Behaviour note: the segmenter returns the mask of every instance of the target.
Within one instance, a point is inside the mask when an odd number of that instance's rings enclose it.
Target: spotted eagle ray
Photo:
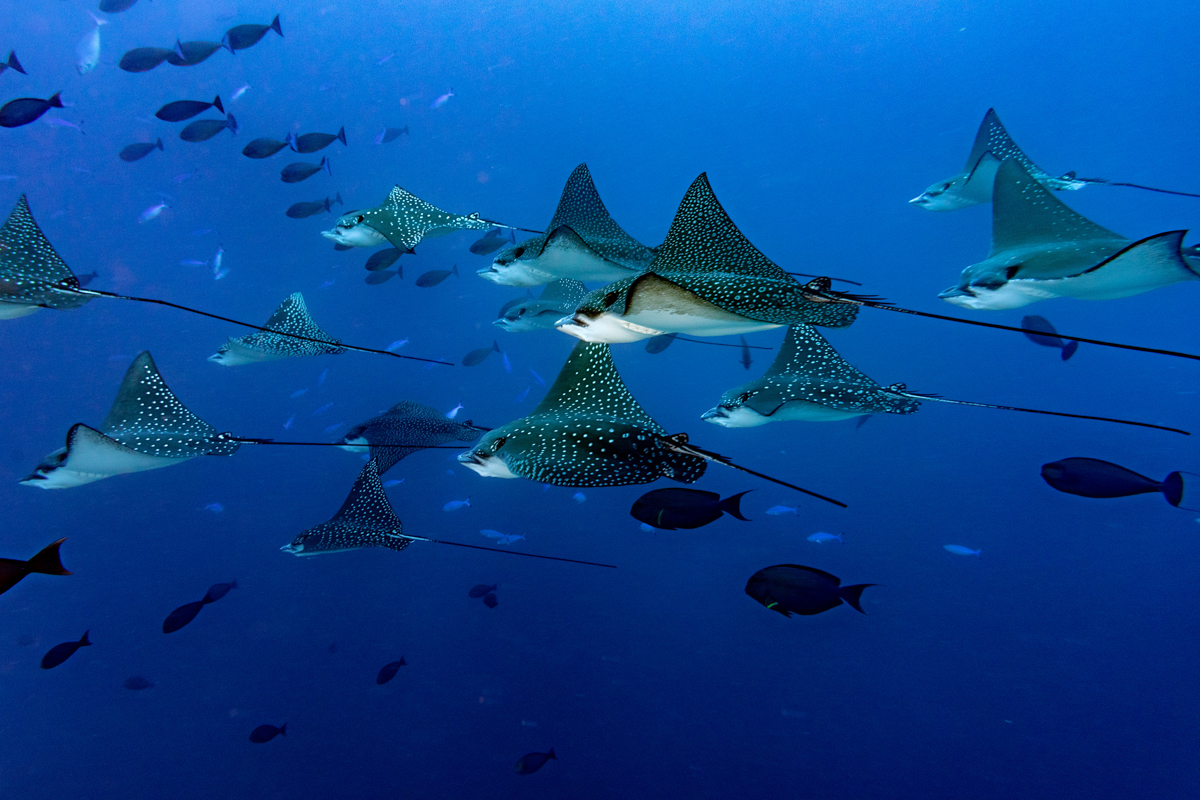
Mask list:
[[[909,203],[931,211],[951,211],[993,201],[993,181],[1002,162],[1009,159],[1017,161],[1033,179],[1049,190],[1077,190],[1089,184],[1123,186],[1170,194],[1196,197],[1200,195],[1096,178],[1078,178],[1073,170],[1056,179],[1034,164],[1009,136],[994,109],[989,108],[978,130],[973,146],[963,170],[949,179],[934,183]]]
[[[1200,280],[1200,275],[1188,264],[1181,249],[1185,231],[1168,231],[1134,242],[1096,224],[1068,208],[1012,158],[1000,165],[995,177],[992,247],[988,258],[963,270],[958,286],[942,291],[938,297],[965,308],[987,310],[1017,308],[1039,300],[1058,297],[1098,300],[1128,297],[1180,281]]]
[[[1189,435],[1187,431],[1144,423],[1110,418],[947,399],[940,396],[910,392],[902,382],[884,388],[844,360],[813,326],[793,326],[789,330],[779,352],[764,376],[730,390],[722,396],[720,404],[702,415],[703,420],[728,428],[754,427],[772,422],[789,421],[827,422],[880,413],[908,415],[916,412],[923,400],[1109,422],[1169,431]]]
[[[538,299],[521,298],[506,305],[500,316],[493,324],[511,333],[526,332],[554,328],[556,322],[566,314],[571,313],[587,293],[585,286],[579,281],[570,279],[556,279],[546,285]]]
[[[558,321],[558,329],[589,342],[630,342],[672,332],[706,336],[733,335],[802,323],[845,328],[853,322],[857,312],[852,303],[826,302],[807,293],[805,287],[764,256],[744,237],[717,200],[704,173],[692,183],[682,202],[666,238],[649,267],[641,273],[621,280],[588,294],[573,315]]]
[[[301,293],[297,292],[292,294],[282,302],[265,324],[267,331],[254,333],[235,338],[231,337],[208,360],[226,366],[232,366],[295,357],[345,353],[339,340],[330,336],[313,321]],[[295,338],[295,333],[304,338]]]
[[[74,309],[86,304],[92,298],[105,297],[166,306],[198,315],[265,332],[300,340],[307,339],[303,334],[275,330],[163,300],[125,295],[85,288],[53,248],[31,215],[26,196],[22,194],[0,231],[0,320],[25,316],[41,308]],[[345,349],[434,363],[453,364],[444,361],[403,355],[389,351],[344,344],[339,345]],[[311,340],[326,346],[327,340]]]
[[[691,446],[685,433],[669,436],[638,404],[616,370],[607,344],[578,342],[542,402],[528,416],[488,432],[473,449],[459,455],[457,460],[483,477],[526,478],[540,483],[571,487],[603,487],[650,483],[664,476],[683,483],[693,483],[705,473],[708,461],[716,461],[839,505],[844,504],[740,466],[719,455]]]
[[[461,422],[449,419],[437,410],[409,400],[402,400],[383,413],[349,429],[342,438],[341,447],[350,452],[360,453],[369,451],[371,460],[375,461],[381,476],[408,455],[419,450],[437,447],[453,441],[470,443],[476,441],[485,429],[476,426],[469,420]]]
[[[446,235],[458,230],[486,230],[493,226],[518,230],[527,230],[480,218],[479,214],[457,215],[438,208],[396,185],[381,206],[370,210],[349,212],[338,219],[333,229],[321,233],[339,245],[355,247],[375,247],[388,241],[399,250],[412,250],[422,239]]]
[[[613,565],[505,550],[404,534],[402,522],[395,513],[380,482],[378,466],[372,458],[362,469],[345,501],[333,518],[301,533],[289,544],[279,549],[297,556],[311,556],[371,547],[386,547],[400,552],[414,541],[428,542],[551,560],[614,568]]]
[[[496,255],[491,266],[478,271],[479,276],[498,284],[514,286],[535,286],[560,277],[582,281],[614,281],[644,270],[653,260],[654,252],[631,237],[612,219],[597,192],[586,164],[580,164],[571,174],[563,190],[558,206],[544,234],[507,246]]]

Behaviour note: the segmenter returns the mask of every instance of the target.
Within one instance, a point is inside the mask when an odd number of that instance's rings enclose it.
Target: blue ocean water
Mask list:
[[[640,242],[659,244],[689,183],[702,171],[745,236],[785,269],[851,278],[904,307],[1012,324],[1035,312],[1074,334],[1195,352],[1193,285],[1107,302],[1056,300],[1008,312],[962,312],[935,297],[989,250],[990,207],[930,215],[905,201],[960,169],[984,111],[995,106],[1017,143],[1043,168],[1196,192],[1195,136],[1196,8],[1177,3],[967,2],[787,3],[296,3],[148,1],[107,17],[97,69],[77,75],[75,43],[93,28],[86,2],[6,4],[0,49],[15,48],[28,74],[0,73],[0,100],[53,94],[74,105],[49,113],[84,130],[37,123],[0,132],[1,208],[25,192],[41,228],[76,274],[98,272],[93,288],[159,298],[259,323],[291,292],[302,291],[317,322],[346,342],[453,361],[497,339],[511,361],[450,368],[356,353],[224,369],[205,360],[237,327],[164,308],[105,300],[2,322],[0,556],[23,559],[60,536],[69,578],[30,576],[0,598],[0,790],[6,798],[564,797],[1053,798],[1191,797],[1197,782],[1195,571],[1200,531],[1194,516],[1151,496],[1101,502],[1055,493],[1039,477],[1039,465],[1073,455],[1108,459],[1157,478],[1195,463],[1190,441],[1166,432],[929,403],[913,416],[728,430],[699,421],[724,391],[762,373],[772,354],[756,350],[748,372],[733,349],[679,343],[653,357],[637,343],[612,348],[631,392],[662,426],[756,469],[848,502],[846,511],[714,464],[696,487],[725,495],[746,490],[747,524],[727,517],[700,530],[644,533],[627,510],[650,486],[582,490],[479,478],[438,449],[412,455],[384,477],[405,479],[388,492],[407,533],[488,546],[481,528],[526,536],[510,549],[616,564],[616,571],[424,544],[296,559],[278,548],[337,511],[362,463],[338,449],[247,447],[237,454],[45,493],[17,484],[77,421],[98,426],[133,355],[149,349],[171,388],[199,416],[236,435],[322,441],[406,398],[496,427],[530,412],[565,359],[575,341],[558,333],[507,334],[490,324],[501,304],[522,292],[476,279],[471,231],[426,241],[400,260],[405,278],[366,286],[363,249],[336,253],[320,235],[335,215],[287,219],[288,205],[340,193],[349,208],[375,207],[396,183],[439,206],[540,230],[550,219],[567,174],[585,161],[612,216]],[[1020,336],[864,309],[854,327],[828,336],[844,357],[877,380],[952,397],[1197,428],[1195,368],[1186,361],[1084,345],[1069,364]],[[742,593],[753,571],[778,563],[808,564],[869,588],[862,607],[785,620]],[[1082,214],[1133,239],[1191,225],[1200,200],[1091,186],[1060,197]],[[130,48],[218,38],[231,25],[268,22],[278,12],[284,34],[192,67],[125,73],[115,63]],[[241,131],[190,144],[152,113],[165,102],[221,96]],[[344,127],[348,141],[311,156],[247,160],[239,151],[250,139]],[[239,586],[178,633],[162,635],[162,618],[218,581]],[[93,644],[53,671],[38,669],[42,653],[89,630]],[[277,178],[286,163],[330,157],[333,171],[290,186]],[[521,755],[554,747],[558,758],[530,777],[513,774]],[[132,164],[116,158],[123,146],[162,137],[165,149]],[[261,746],[246,739],[256,725],[287,723],[287,735]],[[429,289],[413,285],[422,271],[458,266],[460,275]],[[477,583],[500,584],[495,610],[466,595]],[[409,666],[382,688],[372,677],[403,654]],[[377,132],[407,124],[409,136],[376,147]],[[228,275],[180,261],[209,261],[221,246]],[[845,544],[806,542],[814,531],[844,532]],[[747,335],[754,345],[778,347],[780,331]],[[947,553],[945,543],[983,549],[979,559]],[[156,684],[139,692],[121,685],[135,674]],[[777,504],[799,507],[799,516],[765,516]],[[165,192],[169,209],[139,224]]]

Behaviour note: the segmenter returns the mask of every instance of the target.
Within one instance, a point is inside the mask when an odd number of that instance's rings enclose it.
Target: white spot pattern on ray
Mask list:
[[[380,481],[378,468],[373,458],[364,466],[342,506],[333,518],[301,533],[283,550],[298,555],[305,555],[379,546],[399,551],[407,547],[411,540],[402,537],[402,523],[393,510]]]
[[[80,307],[89,301],[90,297],[56,291],[52,287],[59,286],[71,289],[79,289],[79,282],[39,228],[32,216],[26,196],[22,194],[0,231],[0,303],[67,309]]]
[[[340,340],[331,336],[318,326],[310,315],[302,294],[298,292],[292,294],[282,302],[265,324],[272,332],[261,331],[230,339],[210,360],[219,361],[223,355],[242,348],[259,354],[258,360],[311,356],[344,353]],[[295,336],[306,337],[301,340]]]
[[[399,402],[386,412],[351,428],[343,438],[343,442],[363,438],[370,446],[371,459],[377,463],[378,474],[383,475],[398,462],[412,453],[426,448],[438,446],[454,441],[472,442],[478,439],[482,431],[469,423],[453,421],[437,410],[409,400]],[[393,446],[398,444],[413,445],[403,447]]]
[[[478,214],[458,215],[447,212],[427,202],[398,186],[394,187],[382,205],[374,209],[347,216],[353,219],[361,217],[357,224],[365,224],[385,236],[397,249],[408,250],[414,247],[427,235],[436,236],[456,230],[487,230],[493,224],[480,218]]]

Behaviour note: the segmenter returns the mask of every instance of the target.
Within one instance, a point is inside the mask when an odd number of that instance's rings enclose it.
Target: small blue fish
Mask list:
[[[249,84],[245,84],[234,91],[231,96],[231,100],[235,101],[241,98],[251,87]]]
[[[295,420],[295,415],[292,415],[284,424],[283,426],[285,430],[290,430]]]
[[[394,57],[395,53],[392,52],[380,58],[377,62],[377,65],[382,65],[386,63]]]
[[[340,421],[325,428],[323,432],[326,434],[330,434],[339,429],[346,426],[346,424],[344,421]]]
[[[446,414],[447,418],[451,419],[455,419],[458,412],[465,407],[460,403],[453,409]]]
[[[220,280],[227,276],[229,271],[228,269],[219,269],[214,272],[214,280]]]
[[[325,368],[319,376],[317,380],[317,385],[318,387],[323,385],[325,381],[328,374],[328,368]]]
[[[541,386],[545,387],[545,382],[543,378],[535,371],[531,368],[529,368],[530,373],[532,374],[535,379]]]
[[[409,340],[407,339],[397,340],[388,345],[385,350],[392,352],[401,348],[408,343]]]
[[[223,256],[225,252],[222,244],[219,244],[218,250],[215,254],[212,260],[212,264],[215,272],[220,271],[223,264]]]
[[[184,173],[178,174],[172,178],[175,184],[179,184],[191,178],[195,177],[196,173]]]
[[[452,511],[464,507],[471,507],[470,499],[469,497],[464,500],[455,500],[447,502],[443,507],[443,511]]]
[[[394,479],[384,482],[383,485],[386,488],[392,488],[401,484],[404,482],[404,479]]]
[[[330,402],[320,407],[313,412],[313,416],[321,415],[326,411],[333,407],[334,403]]]
[[[223,512],[224,508],[222,504],[218,503],[213,503],[205,506],[205,510],[213,511],[211,512],[215,513],[219,513]]]
[[[144,223],[158,217],[164,209],[169,208],[168,204],[165,202],[149,207],[140,214],[139,219],[139,223]]]
[[[789,507],[778,505],[767,509],[765,513],[769,515],[782,515],[789,514],[798,515],[797,507]]]
[[[981,550],[974,550],[964,546],[958,545],[944,545],[944,549],[951,553],[958,555],[981,557]]]
[[[317,287],[320,289],[325,289],[330,287],[334,285],[335,281],[333,278],[322,283]]]
[[[290,396],[293,400],[300,397],[307,393],[308,389],[306,388],[303,388],[292,392]]]
[[[528,387],[520,393],[514,400],[513,403],[518,404],[525,400],[531,390],[531,387]]]
[[[841,543],[845,543],[841,534],[832,534],[824,532],[818,532],[806,537],[808,542],[821,543],[835,540]]]
[[[486,529],[480,531],[481,535],[482,535],[488,538],[501,539],[506,536],[497,531]]]
[[[586,502],[587,498],[582,492],[577,492],[572,495],[572,499],[577,503],[581,503]]]
[[[455,96],[452,89],[448,92],[440,96],[434,100],[430,107],[432,109],[438,109],[445,105],[449,100],[451,98]]]
[[[651,526],[645,523],[641,523],[639,527],[643,532],[650,533],[654,532],[655,529]]]
[[[209,263],[208,261],[201,261],[193,259],[188,259],[180,261],[181,266],[200,266],[207,267]]]

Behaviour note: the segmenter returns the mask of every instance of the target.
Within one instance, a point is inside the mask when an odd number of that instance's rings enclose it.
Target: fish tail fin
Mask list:
[[[1078,350],[1079,342],[1074,340],[1070,340],[1062,347],[1061,356],[1062,360],[1065,361],[1069,360],[1075,353]]]
[[[494,339],[493,344],[492,350],[496,352],[502,352],[498,345],[498,341]]]
[[[347,145],[344,127],[345,126],[341,126],[338,133],[336,138],[341,141],[342,145]]]
[[[232,46],[228,33],[224,34],[221,40],[221,46],[228,50],[232,54],[236,54],[235,50]]]
[[[156,147],[161,150],[165,150],[164,149],[163,143],[161,137],[158,137],[156,143]]]
[[[238,124],[236,118],[231,114],[227,114],[227,119],[226,121],[228,129],[231,131],[231,135],[236,135],[238,132]]]
[[[282,724],[279,729],[279,734],[282,735],[286,736],[286,723]],[[278,18],[276,18],[276,23],[278,20]]]
[[[554,748],[550,748],[547,754],[547,758],[557,760],[557,758],[554,752]]]
[[[285,140],[288,145],[293,151],[298,152],[296,145],[297,141],[297,138],[294,132],[290,132],[285,136]]]
[[[89,646],[93,644],[89,639],[90,629],[84,631],[85,632],[81,638],[78,643],[79,646]]]
[[[6,63],[7,67],[13,69],[22,74],[27,74],[27,73],[15,55],[15,50],[10,50]]]
[[[52,543],[44,548],[26,562],[26,570],[31,573],[35,573],[51,575],[69,575],[74,574],[65,569],[60,561],[59,548],[66,539],[66,536]]]
[[[60,92],[55,92],[46,102],[52,107],[59,108],[63,107],[60,97]]]
[[[1200,477],[1192,473],[1176,471],[1169,474],[1159,487],[1168,501],[1173,506],[1187,510],[1198,510],[1191,506],[1200,506],[1200,488],[1196,479]]]
[[[340,195],[340,192],[337,192],[335,198],[335,202],[339,204],[344,206],[344,203]]]
[[[217,95],[212,102],[212,106],[216,108],[220,113],[226,113],[221,101],[221,98]]]
[[[331,165],[327,157],[323,157],[322,161],[322,165],[324,169],[328,175],[332,176],[331,169]]]
[[[270,27],[279,35],[283,37],[278,13],[271,22]]]
[[[172,48],[177,58],[181,60],[186,60],[186,57],[182,49],[181,41],[177,38],[176,42]]]
[[[861,584],[849,586],[839,587],[838,594],[845,602],[861,613],[866,614],[860,604],[860,599],[864,590],[877,584]]]
[[[742,521],[751,521],[743,516],[740,510],[740,502],[742,497],[751,490],[745,492],[737,493],[719,502],[721,510]]]
[[[405,136],[409,134],[409,129],[407,125],[406,124],[402,130],[402,132]],[[24,72],[23,70],[20,71]]]
[[[459,276],[459,273],[457,269],[457,265],[455,264],[452,268],[452,272],[455,276]],[[498,348],[496,348],[497,350],[498,352]]]
[[[108,20],[103,18],[98,17],[93,13],[89,9],[87,12],[97,26],[108,24]]]
[[[407,663],[404,657],[405,656],[402,656],[398,663],[399,663],[400,666],[404,666],[408,664]]]

